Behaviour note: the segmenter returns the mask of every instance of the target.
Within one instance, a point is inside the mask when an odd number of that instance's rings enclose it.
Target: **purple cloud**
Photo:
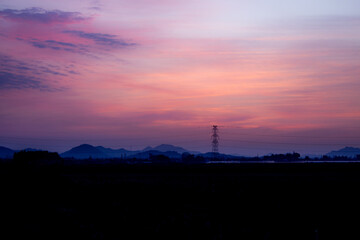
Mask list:
[[[53,86],[52,81],[49,81],[49,79],[53,79],[57,77],[64,77],[68,76],[72,74],[79,74],[73,70],[71,66],[60,67],[52,65],[44,65],[40,62],[34,61],[26,61],[18,60],[8,56],[0,54],[0,89],[37,89],[43,91],[61,91],[66,88],[61,87]]]
[[[6,19],[17,21],[28,21],[48,24],[55,23],[70,23],[82,21],[89,19],[88,17],[84,17],[81,13],[77,12],[66,12],[58,10],[49,11],[41,8],[33,8],[29,8],[21,10],[11,9],[6,9],[0,10],[0,17]]]
[[[34,77],[25,75],[17,74],[6,72],[0,71],[0,89],[36,89],[42,91],[50,91],[50,92],[63,90],[61,89],[52,87],[44,83],[44,79]]]
[[[122,39],[118,39],[116,38],[117,36],[116,35],[97,33],[89,33],[81,31],[71,30],[67,30],[63,32],[69,34],[82,38],[87,39],[94,41],[97,44],[106,46],[117,47],[123,48],[124,47],[136,46],[137,44],[136,43],[128,42]]]
[[[90,57],[96,57],[90,53],[90,51],[89,46],[88,46],[81,44],[77,44],[68,42],[64,42],[53,40],[40,40],[35,38],[27,39],[19,38],[15,38],[19,41],[21,41],[29,44],[33,46],[34,47],[41,49],[49,49],[57,51],[64,51],[66,52],[79,54],[86,55]]]
[[[4,55],[0,54],[0,64],[1,70],[6,71],[12,73],[27,75],[35,75],[50,74],[58,76],[67,76],[67,74],[63,72],[59,71],[53,66],[51,68],[49,67],[44,66],[40,65],[35,61],[31,62],[27,62],[15,59],[9,56]]]

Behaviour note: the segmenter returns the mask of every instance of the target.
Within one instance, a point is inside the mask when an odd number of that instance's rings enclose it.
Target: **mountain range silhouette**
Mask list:
[[[171,158],[181,158],[181,153],[188,152],[192,154],[199,154],[201,152],[189,151],[181,147],[175,146],[168,144],[162,144],[158,146],[154,147],[147,147],[142,150],[133,151],[122,148],[118,149],[106,148],[102,146],[97,146],[97,147],[87,144],[83,144],[73,148],[61,154],[60,153],[61,157],[66,158],[86,159],[91,157],[96,159],[117,158],[129,158],[147,159],[151,155],[159,155],[163,154]]]
[[[211,157],[212,153],[203,153],[195,151],[190,151],[181,147],[168,144],[162,144],[155,147],[151,147],[149,146],[141,150],[137,150],[133,151],[122,148],[116,149],[108,148],[101,146],[93,146],[89,144],[82,144],[60,154],[61,157],[65,158],[86,159],[90,158],[97,159],[124,158],[148,159],[150,155],[164,155],[171,158],[175,159],[179,159],[183,153],[188,153],[205,157]],[[346,147],[339,150],[332,151],[324,155],[331,157],[340,156],[345,156],[351,158],[356,158],[357,155],[360,155],[360,148],[350,147]],[[14,153],[20,150],[14,150],[6,147],[0,146],[0,159],[11,159]],[[239,158],[238,156],[234,156],[223,154],[218,155],[224,158],[230,157],[235,158]],[[38,149],[26,148],[25,151],[39,151]]]

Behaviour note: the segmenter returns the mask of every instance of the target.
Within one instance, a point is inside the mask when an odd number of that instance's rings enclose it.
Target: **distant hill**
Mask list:
[[[96,148],[105,154],[110,158],[125,158],[132,155],[139,153],[141,151],[133,151],[127,150],[123,148],[117,149],[106,148],[101,146],[97,146]]]
[[[61,157],[66,158],[86,159],[90,158],[97,159],[101,159],[110,158],[109,156],[102,151],[95,147],[91,145],[87,144],[82,144],[82,145],[75,147],[70,150],[65,152],[60,155]]]
[[[164,155],[170,158],[176,159],[180,159],[182,153],[187,152],[194,154],[199,154],[199,152],[189,151],[181,147],[175,146],[168,144],[162,144],[158,146],[154,147],[147,147],[143,150],[133,151],[127,150],[123,148],[117,149],[107,148],[100,146],[95,147],[91,145],[87,144],[83,144],[61,154],[61,157],[67,158],[86,159],[90,157],[94,159],[123,158],[134,158],[145,159],[149,158],[149,154],[156,155]]]
[[[4,147],[1,147],[0,145],[0,158],[3,159],[9,159],[13,158],[13,156],[15,152],[14,150]]]
[[[184,149],[184,148],[171,145],[167,144],[162,144],[152,149],[155,150],[162,152],[167,152],[171,151],[181,153],[188,152],[188,150]]]
[[[147,148],[143,149],[143,152],[153,150],[161,152],[176,152],[181,154],[185,152],[188,152],[192,154],[198,154],[201,152],[190,151],[185,149],[181,147],[175,146],[168,144],[162,144],[153,148],[151,147],[145,147]]]
[[[330,152],[326,154],[326,155],[330,157],[341,156],[345,156],[347,157],[354,158],[358,155],[360,155],[360,148],[348,147],[346,147],[339,150]]]
[[[150,155],[156,156],[161,155],[167,156],[168,157],[172,159],[181,159],[181,154],[177,152],[173,151],[161,152],[162,151],[152,150],[148,150],[150,151],[146,151],[140,152],[129,157],[132,157],[130,158],[145,159],[149,159]]]

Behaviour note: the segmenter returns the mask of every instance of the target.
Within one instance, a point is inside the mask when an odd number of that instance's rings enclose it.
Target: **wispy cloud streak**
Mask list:
[[[0,10],[0,17],[11,20],[16,21],[25,21],[25,22],[29,21],[33,22],[46,24],[61,23],[72,23],[84,21],[90,19],[84,16],[78,12],[68,12],[57,10],[53,10],[51,11],[40,8],[32,7],[34,8],[29,8],[20,10],[12,9],[6,9]]]
[[[43,85],[43,80],[39,78],[35,78],[30,76],[25,75],[17,74],[1,71],[0,72],[0,89],[28,89],[28,88],[41,90],[44,91],[55,90],[44,84]]]
[[[31,38],[33,39],[27,39],[17,38],[17,40],[25,42],[32,45],[34,47],[41,49],[50,49],[58,51],[64,51],[74,53],[78,53],[82,54],[90,52],[89,47],[83,44],[78,44],[53,40],[42,40]]]
[[[0,54],[0,89],[37,89],[43,91],[58,91],[66,89],[62,86],[58,86],[54,82],[54,80],[60,77],[66,77],[70,75],[75,75],[79,74],[68,66],[62,68],[54,65],[46,64],[36,61],[32,61],[18,60],[13,58],[9,56]]]
[[[90,33],[82,31],[74,30],[65,30],[67,31],[63,31],[63,33],[71,34],[84,39],[88,39],[93,41],[95,43],[101,45],[119,48],[123,48],[128,47],[135,46],[138,44],[131,42],[129,42],[125,40],[117,38],[117,35],[106,34],[100,33]]]

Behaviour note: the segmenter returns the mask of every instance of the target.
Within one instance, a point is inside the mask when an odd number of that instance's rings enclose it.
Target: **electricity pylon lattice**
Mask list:
[[[219,150],[219,142],[218,127],[217,125],[213,125],[212,128],[212,137],[211,135],[212,143],[212,152],[215,154],[213,155],[218,154]]]

